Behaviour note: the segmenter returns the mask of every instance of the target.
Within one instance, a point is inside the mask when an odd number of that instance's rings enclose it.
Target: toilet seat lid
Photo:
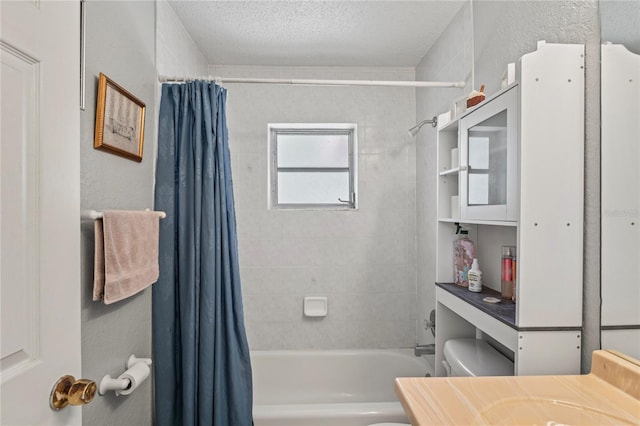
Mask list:
[[[514,363],[507,358],[486,342],[487,341],[471,338],[465,339],[453,339],[446,341],[443,349],[445,358],[451,367],[456,376],[510,376],[514,374]]]

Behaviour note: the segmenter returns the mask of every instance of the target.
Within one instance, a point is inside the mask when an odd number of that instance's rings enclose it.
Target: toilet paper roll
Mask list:
[[[117,395],[128,395],[132,393],[150,374],[150,370],[149,366],[142,362],[135,364],[118,377],[118,379],[122,379],[129,380],[130,384],[127,388],[116,392]]]
[[[451,169],[455,169],[459,167],[459,153],[458,148],[453,148],[451,151]]]
[[[451,196],[451,218],[454,219],[459,219],[460,216],[459,211],[460,213],[459,200],[459,196]]]

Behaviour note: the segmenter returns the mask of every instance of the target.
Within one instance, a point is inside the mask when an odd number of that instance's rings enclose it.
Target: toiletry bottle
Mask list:
[[[513,287],[512,289],[513,281],[512,256],[511,247],[505,246],[502,249],[501,272],[501,297],[504,299],[511,299],[512,295]]]
[[[479,267],[478,260],[474,257],[471,268],[468,273],[468,281],[469,283],[468,290],[474,292],[482,292],[482,272]]]
[[[457,233],[460,233],[460,238],[454,241],[454,283],[464,287],[468,287],[468,272],[471,268],[472,262],[475,256],[475,251],[474,244],[468,237],[468,231],[463,229],[458,225]]]
[[[512,284],[513,282],[512,289],[512,300],[515,304],[516,300],[516,287],[517,273],[516,275],[517,269],[517,259],[515,253],[512,258]]]

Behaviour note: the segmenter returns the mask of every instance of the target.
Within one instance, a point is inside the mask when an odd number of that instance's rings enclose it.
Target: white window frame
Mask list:
[[[357,132],[357,124],[353,123],[270,123],[268,127],[268,209],[292,209],[305,210],[318,209],[357,210]],[[314,167],[288,168],[279,168],[277,162],[277,137],[281,134],[298,134],[333,135],[337,134],[349,136],[349,149],[348,168]],[[298,172],[305,171],[313,172],[326,171],[349,171],[349,199],[341,201],[336,200],[336,203],[294,203],[286,204],[278,202],[278,172],[285,169]]]

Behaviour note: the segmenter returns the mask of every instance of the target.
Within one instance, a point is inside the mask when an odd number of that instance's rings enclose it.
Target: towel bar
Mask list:
[[[82,210],[81,213],[81,219],[84,220],[92,220],[99,219],[103,217],[103,212],[101,212],[94,210]],[[163,211],[156,211],[161,219],[166,218],[166,213]],[[144,210],[149,212],[149,209]]]

